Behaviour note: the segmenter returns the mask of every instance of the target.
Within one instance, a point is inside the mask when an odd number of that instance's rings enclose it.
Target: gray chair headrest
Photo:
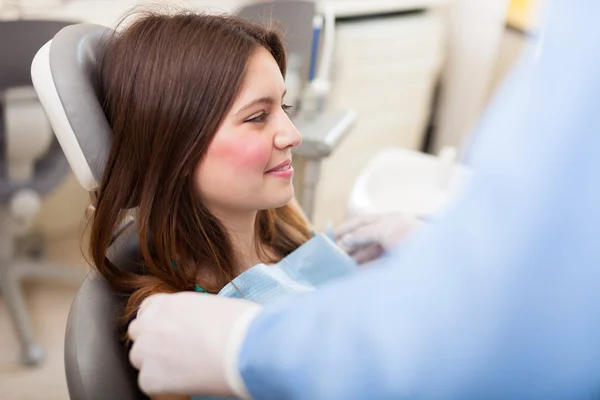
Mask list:
[[[113,31],[108,28],[91,24],[78,24],[66,27],[57,33],[52,40],[42,47],[35,56],[31,69],[33,84],[59,142],[72,169],[80,184],[89,192],[97,189],[102,178],[104,168],[111,144],[112,132],[98,99],[93,72],[101,38]]]

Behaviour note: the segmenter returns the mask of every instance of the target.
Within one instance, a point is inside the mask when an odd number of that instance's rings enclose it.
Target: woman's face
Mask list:
[[[240,91],[231,108],[219,127],[195,173],[196,186],[202,200],[213,212],[246,212],[279,207],[288,203],[295,196],[292,184],[291,149],[301,143],[301,136],[285,113],[282,101],[285,91],[284,80],[276,62],[270,53],[262,47],[250,58],[247,70]]]

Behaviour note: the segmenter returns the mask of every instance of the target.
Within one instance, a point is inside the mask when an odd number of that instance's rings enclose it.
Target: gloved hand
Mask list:
[[[131,362],[139,371],[139,384],[141,389],[149,395],[170,394],[177,395],[204,395],[245,398],[250,398],[236,366],[238,354],[250,323],[260,310],[260,306],[247,301],[189,292],[172,294],[159,294],[151,296],[142,303],[137,317],[129,326],[128,332],[133,342],[129,357]]]
[[[378,214],[358,217],[347,221],[341,224],[334,232],[337,242],[349,255],[353,257],[358,264],[362,264],[373,260],[381,256],[384,251],[388,250],[400,242],[412,230],[421,223],[418,219],[399,212]]]

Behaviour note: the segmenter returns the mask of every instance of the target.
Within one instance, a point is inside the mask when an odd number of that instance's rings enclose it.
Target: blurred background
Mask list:
[[[461,152],[487,101],[528,42],[535,37],[541,0],[445,0],[339,1],[315,1],[317,19],[313,17],[310,41],[312,57],[307,64],[308,76],[302,73],[300,79],[307,82],[294,100],[303,112],[294,117],[306,143],[294,156],[296,195],[318,231],[351,215],[399,210],[416,214],[432,213],[447,200],[458,171]],[[35,341],[44,350],[45,358],[24,355],[6,301],[10,289],[0,285],[0,399],[69,399],[64,370],[63,343],[68,311],[78,286],[77,279],[90,268],[84,257],[86,246],[85,215],[90,199],[68,168],[51,186],[44,177],[48,189],[38,193],[20,192],[19,202],[2,194],[14,189],[7,164],[14,158],[15,137],[27,137],[29,130],[47,125],[38,109],[18,103],[32,94],[15,93],[6,70],[15,56],[11,52],[29,39],[27,32],[15,33],[3,28],[0,32],[0,108],[3,126],[0,135],[0,249],[4,240],[14,242],[10,257],[0,255],[0,263],[7,263],[16,255],[32,258],[42,265],[56,263],[76,272],[67,279],[53,279],[38,273],[18,280]],[[126,0],[0,0],[0,23],[24,20],[52,20],[94,23],[111,27],[132,7],[143,2]],[[206,0],[202,1],[152,2],[178,4],[208,12],[233,12],[258,1]],[[18,235],[8,228],[10,217],[23,212],[32,219]],[[43,155],[35,155],[36,174],[40,166]],[[10,274],[5,273],[0,280],[10,280]]]

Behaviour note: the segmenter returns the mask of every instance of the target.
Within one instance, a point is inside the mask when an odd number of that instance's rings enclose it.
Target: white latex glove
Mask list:
[[[422,222],[415,218],[399,212],[397,213],[376,214],[358,217],[347,221],[334,230],[335,236],[338,243],[348,254],[354,258],[357,263],[362,264],[373,260],[377,258],[386,250],[388,250],[400,242],[413,229]]]
[[[139,387],[148,395],[170,394],[177,395],[205,395],[229,397],[250,398],[237,368],[237,358],[248,328],[251,322],[260,310],[260,306],[247,301],[189,292],[173,294],[158,294],[150,297],[143,302],[136,318],[129,326],[128,332],[133,342],[129,357],[131,362],[139,371]]]

